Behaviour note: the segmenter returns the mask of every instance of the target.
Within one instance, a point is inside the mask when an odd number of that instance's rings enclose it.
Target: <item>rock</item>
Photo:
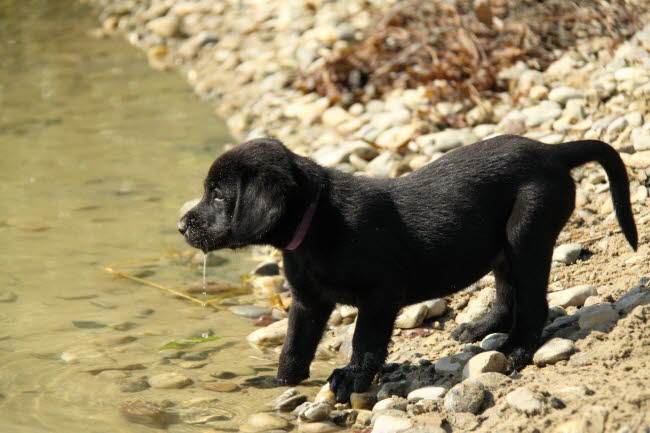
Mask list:
[[[641,291],[638,287],[633,289],[632,289],[614,303],[614,307],[619,314],[629,314],[633,309],[639,305],[645,305],[650,304],[650,291]]]
[[[573,341],[561,338],[553,338],[540,347],[535,353],[533,357],[533,361],[536,365],[541,366],[557,363],[559,361],[569,359],[570,357],[576,350]]]
[[[529,128],[538,126],[543,123],[557,119],[562,113],[562,107],[557,102],[545,100],[541,102],[537,105],[523,109],[522,113],[525,119],[525,125]]]
[[[488,313],[492,302],[495,296],[495,289],[492,287],[486,287],[471,299],[466,309],[456,317],[455,321],[460,324],[474,322],[481,319],[483,317]]]
[[[444,399],[444,406],[447,411],[452,412],[467,412],[477,414],[480,410],[487,396],[487,392],[484,387],[484,386],[479,383],[467,382],[461,382],[450,389]]]
[[[191,384],[192,380],[186,376],[176,373],[165,373],[159,374],[148,379],[148,382],[151,387],[161,389],[177,389],[182,388]]]
[[[375,387],[371,387],[367,392],[361,393],[355,393],[353,392],[350,396],[350,402],[352,409],[364,409],[371,410],[377,401],[377,390]]]
[[[162,407],[156,404],[139,400],[137,401],[125,401],[120,407],[120,412],[122,416],[130,422],[157,428],[163,428],[172,421],[173,416]]]
[[[284,399],[279,401],[276,399],[277,402],[273,410],[280,410],[278,411],[288,412],[292,411],[297,407],[303,403],[307,401],[307,396],[300,394],[296,394],[298,395],[293,395]]]
[[[271,313],[271,309],[267,307],[263,306],[249,305],[242,305],[240,306],[235,306],[230,308],[231,312],[236,315],[252,319],[256,319],[263,315]]]
[[[379,134],[375,142],[377,146],[387,149],[394,150],[398,149],[407,143],[414,135],[417,129],[417,125],[408,125],[404,126],[395,126]]]
[[[639,127],[633,129],[630,135],[630,138],[635,151],[646,151],[650,150],[650,131],[644,129]]]
[[[145,366],[139,363],[128,363],[124,364],[114,364],[102,366],[95,366],[81,371],[95,375],[96,375],[102,372],[114,370],[115,371],[127,371],[140,370],[145,369]]]
[[[548,95],[548,99],[556,102],[564,106],[568,100],[573,99],[579,99],[584,98],[584,93],[580,90],[571,87],[563,86],[552,89]]]
[[[159,36],[166,38],[174,37],[178,34],[179,28],[179,20],[174,16],[163,16],[150,21],[146,24],[147,29]]]
[[[89,339],[91,343],[102,346],[116,346],[126,344],[134,341],[138,338],[128,335],[102,335]]]
[[[441,316],[445,314],[447,307],[446,302],[442,299],[432,299],[434,300],[425,301],[424,303],[427,307],[427,311],[425,319],[428,319]]]
[[[498,350],[508,338],[508,334],[504,333],[493,333],[488,335],[481,341],[480,346],[482,349],[487,351]]]
[[[142,391],[146,389],[151,388],[150,387],[145,376],[134,378],[126,378],[120,385],[120,391],[128,393],[133,393]]]
[[[278,293],[280,293],[284,284],[284,277],[280,275],[274,276],[259,276],[251,280],[251,283],[254,295],[258,298],[267,300],[270,297]]]
[[[585,300],[584,305],[584,307],[606,303],[605,302],[600,296],[590,296]]]
[[[447,388],[440,386],[430,386],[428,387],[420,388],[410,392],[407,397],[408,403],[415,402],[420,400],[424,400],[443,399],[448,390]]]
[[[406,411],[407,404],[407,400],[401,397],[393,396],[394,397],[387,398],[379,401],[373,406],[372,411],[374,412],[378,412],[390,409],[404,411]]]
[[[607,303],[608,304],[600,304],[582,308],[579,313],[580,315],[578,322],[581,329],[590,330],[595,330],[603,332],[609,331],[614,324],[618,321],[619,315],[611,304]]]
[[[463,378],[474,377],[482,373],[491,372],[503,373],[506,371],[508,364],[506,357],[501,353],[496,351],[487,351],[479,354],[470,359],[465,366],[463,370]]]
[[[107,326],[106,324],[94,321],[72,321],[72,323],[75,327],[85,329],[96,329],[103,328]]]
[[[459,374],[463,369],[465,363],[462,359],[455,355],[450,356],[445,356],[439,359],[434,365],[436,372],[437,373],[443,376],[455,376]]]
[[[589,285],[582,285],[547,294],[550,307],[556,306],[560,306],[564,308],[571,306],[579,307],[583,305],[586,299],[590,296],[598,295],[596,287]]]
[[[186,59],[190,59],[196,57],[200,49],[205,45],[218,42],[219,39],[216,33],[209,31],[202,31],[197,34],[191,37],[182,43],[178,49],[178,54]]]
[[[329,422],[317,422],[303,423],[299,425],[298,430],[299,433],[331,433],[340,431],[342,429],[334,423],[327,421]]]
[[[221,392],[231,392],[240,391],[240,386],[234,383],[222,382],[208,382],[200,384],[201,388],[212,391]]]
[[[71,348],[61,353],[60,358],[67,363],[75,363],[81,361],[91,360],[96,361],[101,359],[105,357],[105,354],[93,347],[81,346],[79,347]]]
[[[314,403],[322,403],[320,402],[326,403],[332,406],[336,405],[335,394],[331,391],[329,383],[326,383],[320,390],[314,398]]]
[[[288,324],[288,319],[284,319],[271,324],[269,326],[257,330],[248,335],[247,340],[250,343],[256,346],[277,346],[282,344],[286,336]]]
[[[377,394],[377,398],[381,400],[388,398],[392,396],[398,396],[403,397],[407,395],[407,390],[409,386],[405,380],[397,380],[399,381],[387,382],[382,384]]]
[[[555,248],[553,254],[553,261],[561,262],[567,264],[571,264],[575,263],[578,259],[581,253],[583,248],[581,244],[577,243],[573,243],[571,244],[567,244],[561,245]]]
[[[395,327],[402,329],[409,329],[417,327],[421,325],[427,314],[429,310],[425,303],[418,303],[404,308],[401,314],[399,314],[395,322]]]
[[[180,217],[184,216],[187,212],[197,205],[201,200],[201,198],[194,198],[196,199],[189,200],[183,203],[179,210],[179,217]]]
[[[374,433],[395,433],[404,431],[408,429],[412,426],[412,421],[407,418],[398,417],[387,415],[381,415],[375,420],[372,431]]]
[[[495,372],[489,372],[487,373],[483,373],[473,377],[467,380],[468,383],[478,383],[484,386],[487,390],[491,391],[495,391],[501,388],[506,384],[512,381],[509,377],[504,374],[499,373]]]
[[[322,402],[317,403],[309,403],[304,409],[299,412],[299,418],[305,420],[309,422],[313,422],[320,421],[328,419],[329,415],[331,411],[331,407],[328,403]]]
[[[0,290],[0,302],[7,303],[15,302],[18,298],[18,296],[14,293],[10,291],[6,290]]]
[[[351,119],[351,115],[343,108],[340,106],[336,105],[329,108],[323,112],[321,119],[323,124],[331,127],[335,127]]]
[[[254,271],[254,275],[268,276],[272,276],[279,275],[280,271],[280,268],[278,263],[274,261],[264,261],[257,266]]]
[[[290,425],[288,421],[276,415],[268,413],[258,413],[250,416],[245,424],[240,426],[240,432],[251,433],[255,433],[273,430],[286,430]]]
[[[506,395],[506,401],[509,406],[521,412],[532,415],[540,412],[542,408],[542,403],[535,395],[532,391],[525,387],[520,387]]]

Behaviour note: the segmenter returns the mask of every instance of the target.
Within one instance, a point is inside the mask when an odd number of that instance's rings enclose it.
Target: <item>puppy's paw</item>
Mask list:
[[[276,377],[276,383],[281,386],[293,386],[297,385],[301,382],[309,377],[309,369],[290,370],[290,369],[280,367],[280,368]]]
[[[364,392],[369,388],[375,374],[356,368],[346,367],[344,368],[339,368],[334,370],[327,380],[330,384],[330,388],[336,397],[336,401],[340,403],[348,402],[351,392]]]
[[[481,327],[475,324],[471,323],[464,323],[457,326],[451,333],[452,338],[460,342],[465,343],[471,343],[479,340],[484,338],[483,331]]]
[[[534,353],[534,349],[527,348],[523,347],[515,347],[511,348],[506,345],[501,349],[502,353],[506,354],[508,361],[508,366],[507,373],[518,372],[531,363]]]

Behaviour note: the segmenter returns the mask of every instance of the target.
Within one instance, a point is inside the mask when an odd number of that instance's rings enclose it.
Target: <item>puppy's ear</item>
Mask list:
[[[276,180],[272,181],[271,176],[259,176],[244,184],[240,183],[238,195],[233,215],[231,227],[232,238],[243,244],[251,244],[257,242],[274,227],[284,213],[286,205],[286,186]]]

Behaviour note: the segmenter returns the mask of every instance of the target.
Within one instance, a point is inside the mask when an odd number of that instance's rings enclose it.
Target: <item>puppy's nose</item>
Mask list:
[[[180,233],[183,235],[185,234],[188,228],[188,223],[184,216],[177,224],[177,227]]]

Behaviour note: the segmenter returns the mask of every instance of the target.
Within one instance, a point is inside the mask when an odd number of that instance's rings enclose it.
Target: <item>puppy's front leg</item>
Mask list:
[[[383,364],[387,354],[387,349],[397,312],[397,308],[385,307],[379,308],[375,305],[372,306],[359,306],[359,312],[353,339],[353,352],[349,364],[343,368],[335,369],[328,379],[331,390],[335,393],[337,402],[346,402],[352,392],[363,392],[368,389],[375,375]]]
[[[334,304],[325,304],[309,303],[297,300],[295,296],[290,308],[288,330],[280,357],[278,373],[276,379],[279,385],[295,385],[309,377],[309,368],[328,319],[333,309]]]

